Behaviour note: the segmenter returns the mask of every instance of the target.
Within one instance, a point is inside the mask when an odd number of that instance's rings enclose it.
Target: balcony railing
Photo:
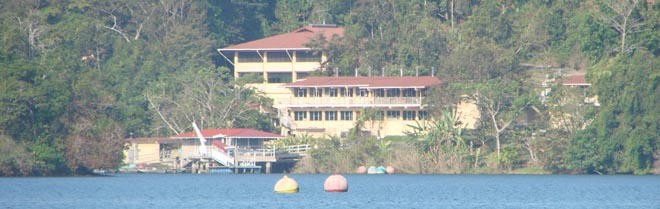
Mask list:
[[[408,107],[413,106],[421,106],[425,97],[292,97],[286,105],[290,107],[337,107],[364,106],[368,107],[373,106],[373,107],[380,106],[404,106]]]

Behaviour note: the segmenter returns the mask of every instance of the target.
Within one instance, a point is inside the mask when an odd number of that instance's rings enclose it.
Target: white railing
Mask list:
[[[361,97],[356,97],[294,97],[290,98],[288,105],[300,105],[333,106],[360,105],[362,106],[367,105],[382,106],[405,105],[422,105],[424,97]]]
[[[215,146],[209,146],[211,158],[221,164],[228,167],[234,165],[234,158],[232,157],[226,152],[222,150]]]
[[[277,150],[280,152],[283,152],[295,154],[305,154],[310,148],[311,147],[307,144],[302,144],[298,145],[292,145],[283,147]]]

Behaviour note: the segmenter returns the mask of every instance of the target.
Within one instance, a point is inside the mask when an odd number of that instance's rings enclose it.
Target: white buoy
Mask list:
[[[274,188],[274,192],[279,193],[295,193],[299,192],[299,188],[297,183],[294,179],[290,178],[289,178],[285,175],[275,184]]]
[[[324,190],[327,192],[347,192],[348,188],[348,184],[346,178],[339,174],[333,174],[326,179],[324,183]]]

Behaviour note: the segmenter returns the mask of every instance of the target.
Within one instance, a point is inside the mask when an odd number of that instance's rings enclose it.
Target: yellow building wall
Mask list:
[[[297,78],[295,73],[300,72],[310,72],[315,71],[321,68],[321,63],[326,59],[324,54],[322,54],[320,62],[300,62],[296,61],[296,52],[289,52],[293,58],[290,62],[268,62],[268,53],[261,53],[261,56],[263,56],[263,62],[241,62],[240,59],[237,59],[238,54],[237,51],[234,55],[234,76],[238,77],[240,73],[264,73],[264,78],[266,84],[267,81],[267,74],[271,72],[293,72],[292,78],[294,82]]]
[[[462,124],[461,128],[473,129],[477,128],[480,117],[480,112],[477,105],[474,102],[470,101],[460,101],[456,106],[457,110],[456,115],[458,119],[461,123]]]
[[[354,128],[357,121],[355,111],[361,111],[361,109],[353,109],[353,120],[325,120],[325,110],[338,111],[350,111],[347,109],[337,109],[315,108],[313,109],[301,109],[296,111],[322,111],[322,120],[318,121],[313,121],[309,119],[309,112],[306,119],[302,120],[294,120],[293,111],[290,111],[291,115],[291,134],[298,136],[305,135],[315,137],[323,137],[342,136],[342,132],[348,132],[353,128]],[[386,118],[382,120],[377,120],[365,121],[361,127],[361,131],[369,131],[372,136],[380,137],[391,136],[402,136],[413,129],[408,125],[415,125],[424,121],[422,120],[403,120],[401,115],[398,119]],[[411,109],[400,109],[403,110],[413,110]],[[285,135],[287,133],[281,133]],[[387,109],[382,109],[386,111]]]
[[[159,163],[160,159],[159,144],[156,142],[140,142],[138,143],[128,143],[129,150],[124,150],[124,164],[146,164]],[[132,160],[131,158],[132,155]]]
[[[273,107],[277,108],[281,108],[283,104],[288,102],[293,95],[289,89],[284,87],[285,83],[261,83],[257,84],[248,84],[245,86],[253,88],[259,93],[272,99],[273,99]]]

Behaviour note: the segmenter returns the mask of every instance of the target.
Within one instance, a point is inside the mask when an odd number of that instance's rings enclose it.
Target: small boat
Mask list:
[[[373,166],[370,166],[367,170],[367,174],[385,174],[386,172],[386,171],[385,167],[381,166],[377,167]]]

